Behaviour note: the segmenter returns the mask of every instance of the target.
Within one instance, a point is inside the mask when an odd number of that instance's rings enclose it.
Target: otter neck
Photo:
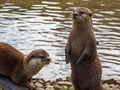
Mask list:
[[[25,72],[28,77],[31,77],[37,73],[38,73],[38,72],[44,65],[45,64],[41,64],[41,63],[38,58],[38,60],[36,59],[31,59],[29,60],[27,56],[25,57],[23,62],[25,62],[23,64]]]
[[[91,39],[95,37],[94,36],[91,23],[90,22],[88,23],[77,22],[73,22],[72,31],[71,30],[72,34],[71,32],[72,36],[71,34],[71,40],[73,36],[74,38],[74,39],[78,40],[78,39],[81,41],[82,44],[84,39],[84,43],[86,43],[90,40],[93,40]],[[81,38],[79,38],[79,37],[80,37]],[[81,39],[82,40],[80,40],[80,39]]]
[[[89,22],[83,22],[73,21],[73,29],[77,31],[76,32],[81,32],[82,33],[91,31],[92,27],[92,26],[91,22],[87,21]],[[79,34],[80,34],[81,33],[79,33]]]

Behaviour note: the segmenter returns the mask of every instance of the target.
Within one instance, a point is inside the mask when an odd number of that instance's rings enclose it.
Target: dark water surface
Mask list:
[[[0,0],[0,41],[2,41],[6,42],[10,44],[24,53],[28,53],[32,50],[40,48],[42,48],[48,51],[52,59],[52,63],[42,69],[39,74],[38,73],[35,77],[47,78],[51,79],[60,78],[65,78],[65,77],[70,75],[70,66],[65,64],[64,50],[68,36],[70,32],[72,23],[71,16],[71,8],[73,7],[80,6],[84,6],[90,8],[94,13],[93,21],[95,33],[97,41],[99,41],[98,49],[99,57],[100,57],[103,69],[103,79],[107,79],[111,78],[120,79],[120,4],[119,6],[120,2],[119,0],[110,1],[112,0],[58,0]]]

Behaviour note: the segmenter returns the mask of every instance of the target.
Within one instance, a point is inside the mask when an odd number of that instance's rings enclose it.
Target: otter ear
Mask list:
[[[32,55],[31,54],[31,58],[34,58],[36,56]]]
[[[91,18],[92,14],[92,13],[90,13],[89,15]]]

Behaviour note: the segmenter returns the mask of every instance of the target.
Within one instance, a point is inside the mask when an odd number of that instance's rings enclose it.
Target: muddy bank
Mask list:
[[[43,78],[38,79],[34,79],[32,80],[33,84],[37,89],[38,90],[73,90],[72,84],[69,77],[66,77],[66,80],[61,79],[61,78],[55,80],[41,79]],[[104,90],[120,90],[120,80],[108,79],[110,80],[104,80],[103,82],[103,86]]]

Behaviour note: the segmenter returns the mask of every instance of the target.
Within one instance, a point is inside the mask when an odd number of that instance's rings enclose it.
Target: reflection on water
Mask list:
[[[96,2],[91,0],[68,0],[64,1],[52,0],[51,1],[47,0],[27,0],[23,1],[17,0],[1,0],[0,3],[0,41],[8,42],[10,44],[18,49],[22,52],[24,53],[28,53],[32,50],[39,48],[43,48],[49,52],[52,59],[52,60],[51,64],[50,64],[40,71],[41,72],[34,77],[39,77],[50,78],[52,79],[61,77],[63,78],[70,75],[70,66],[65,64],[64,50],[66,43],[71,27],[72,22],[70,16],[71,12],[71,8],[77,6],[85,6],[91,9],[94,13],[93,23],[94,25],[95,33],[97,41],[99,41],[98,50],[99,55],[102,63],[103,69],[103,79],[113,78],[118,79],[120,79],[120,33],[119,29],[120,23],[120,13],[119,4],[118,6],[119,1],[118,0],[114,0],[114,2],[109,1],[105,0],[103,1],[101,0]]]

